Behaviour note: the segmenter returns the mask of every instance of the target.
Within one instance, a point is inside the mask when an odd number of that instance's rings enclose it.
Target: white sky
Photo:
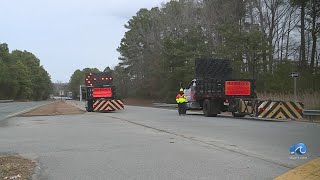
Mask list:
[[[114,67],[118,62],[119,53],[116,50],[120,43],[121,38],[123,38],[125,31],[124,24],[141,8],[150,8],[156,6],[160,6],[164,0],[0,0],[0,43],[7,43],[11,51],[17,49],[22,50],[26,50],[33,53],[40,59],[41,63],[51,76],[53,82],[61,81],[68,82],[73,72],[77,69],[82,69],[86,67],[96,67],[101,70],[108,66]]]

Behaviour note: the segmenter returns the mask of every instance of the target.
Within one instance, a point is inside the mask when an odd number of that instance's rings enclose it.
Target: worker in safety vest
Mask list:
[[[184,93],[182,88],[181,88],[177,96],[176,97],[176,101],[178,104],[178,109],[179,115],[185,115],[186,113],[186,95]]]

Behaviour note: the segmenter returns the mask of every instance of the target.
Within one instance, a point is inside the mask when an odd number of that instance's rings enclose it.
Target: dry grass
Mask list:
[[[33,161],[23,158],[19,156],[14,156],[8,155],[10,156],[0,156],[0,179],[13,179],[26,180],[31,179],[34,169],[36,165]]]
[[[85,112],[76,107],[67,103],[64,101],[56,101],[56,102],[42,106],[32,111],[19,115],[24,117],[27,116],[47,116],[62,115],[81,114]]]
[[[297,94],[297,100],[295,100],[295,99],[294,95],[290,94],[268,94],[258,93],[258,99],[264,100],[283,101],[296,101],[301,102],[304,103],[305,109],[320,109],[320,92],[314,92],[312,93],[305,93]]]

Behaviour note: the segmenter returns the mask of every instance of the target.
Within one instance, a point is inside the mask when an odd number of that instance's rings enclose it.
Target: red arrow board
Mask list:
[[[232,96],[249,96],[251,93],[251,82],[249,81],[226,81],[225,84],[225,95]]]

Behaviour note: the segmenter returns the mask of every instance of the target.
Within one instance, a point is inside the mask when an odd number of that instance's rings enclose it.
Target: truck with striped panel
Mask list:
[[[242,117],[246,115],[253,115],[255,112],[256,101],[255,82],[253,79],[238,79],[233,77],[232,70],[231,61],[223,59],[202,58],[195,60],[195,77],[184,90],[187,98],[187,109],[202,109],[205,116],[216,116],[222,112],[226,112],[227,111],[232,112],[233,116],[238,117]]]
[[[124,104],[122,100],[117,98],[116,96],[116,92],[115,87],[112,83],[113,81],[113,77],[108,73],[93,73],[91,72],[86,75],[85,79],[86,99],[86,110],[89,112],[107,112],[124,109]]]

